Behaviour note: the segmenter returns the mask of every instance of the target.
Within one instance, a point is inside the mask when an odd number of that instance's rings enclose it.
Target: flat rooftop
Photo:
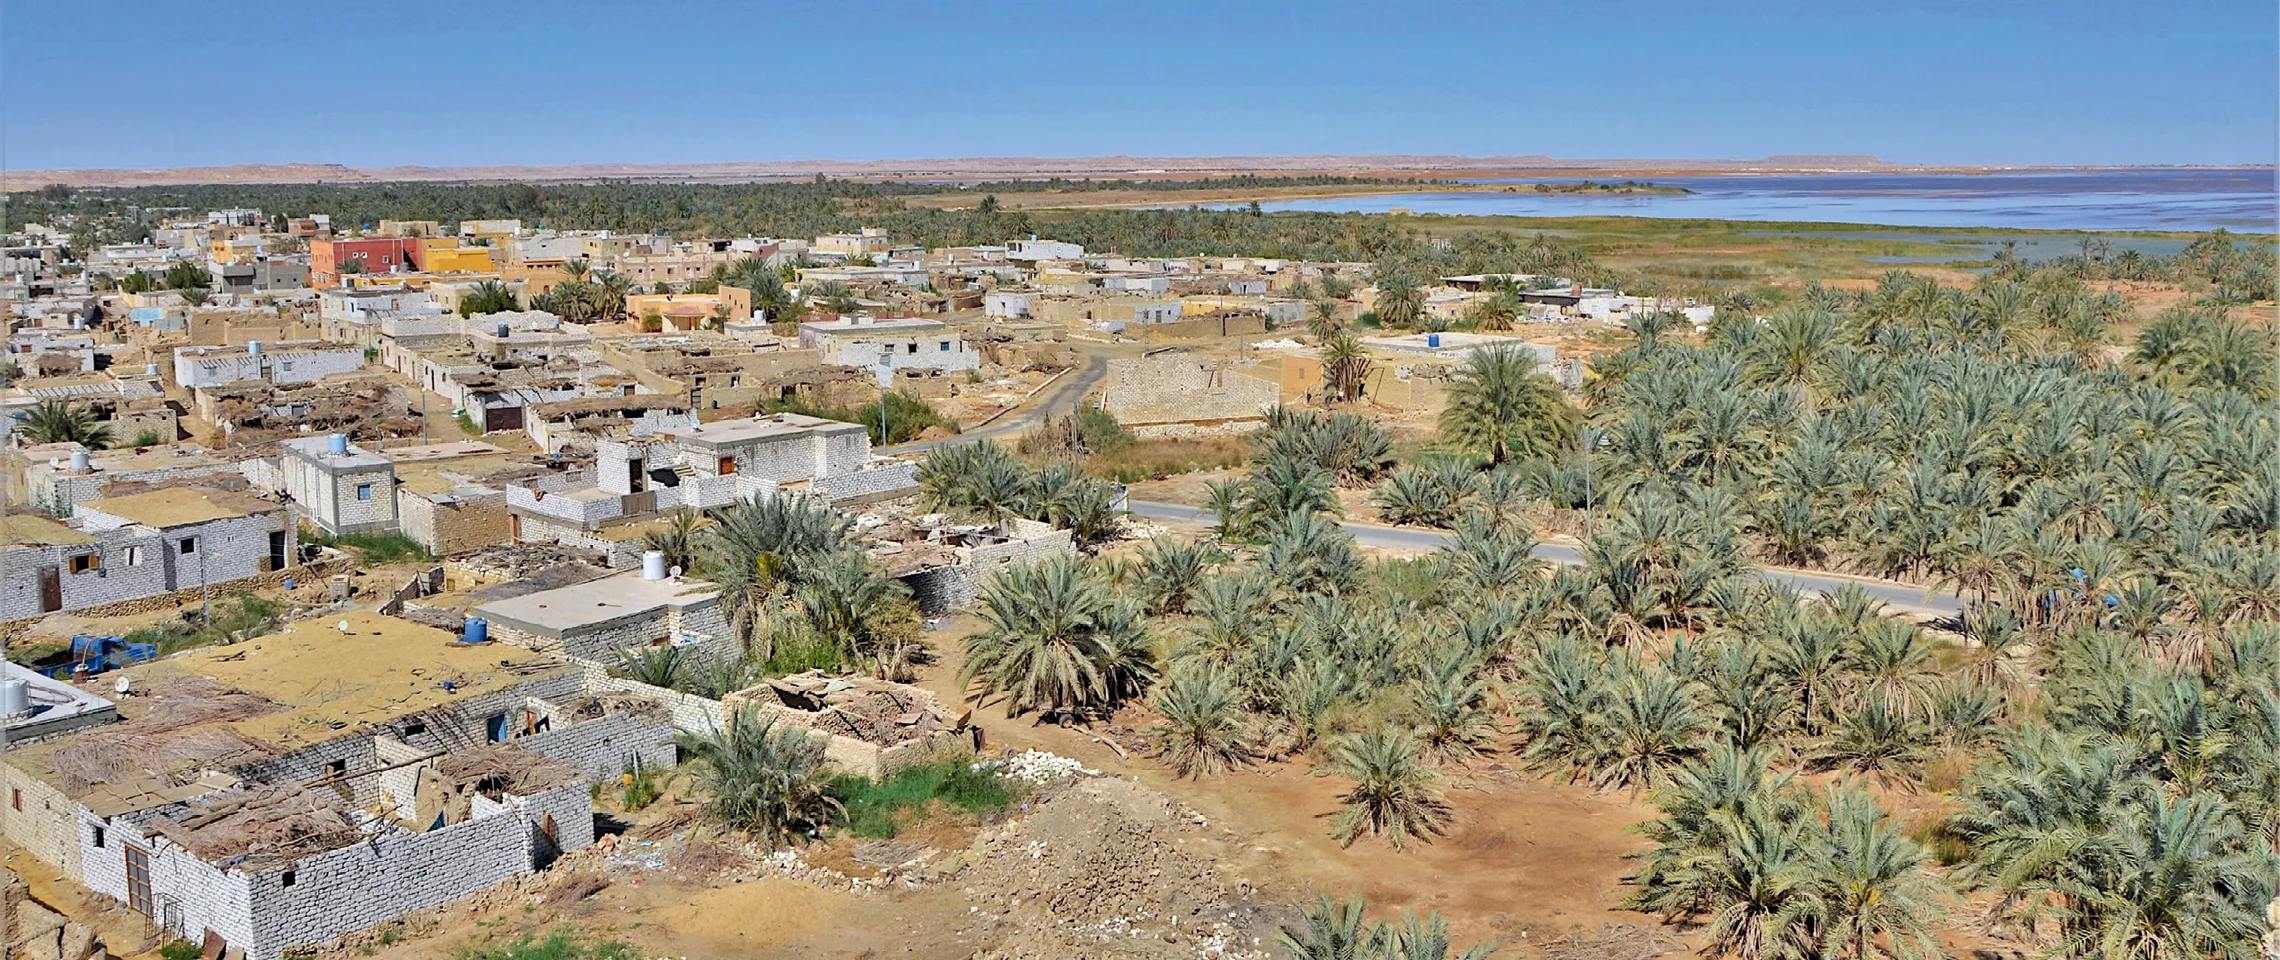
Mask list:
[[[292,439],[284,442],[282,446],[288,451],[301,456],[321,466],[333,469],[371,469],[389,466],[392,460],[353,444],[349,445],[346,453],[330,453],[330,437],[320,436]]]
[[[1395,351],[1437,354],[1457,353],[1484,346],[1503,345],[1515,345],[1527,348],[1542,356],[1548,356],[1554,351],[1550,346],[1531,342],[1517,337],[1458,332],[1444,332],[1433,334],[1420,333],[1395,336],[1363,337],[1360,341],[1364,346]]]
[[[378,455],[389,461],[400,464],[432,460],[482,456],[505,453],[505,449],[482,441],[467,440],[433,444],[393,447],[378,451]]]
[[[878,318],[869,320],[851,319],[805,322],[800,325],[802,329],[812,329],[829,334],[902,334],[925,331],[929,332],[942,329],[946,326],[938,321],[916,318]]]
[[[504,621],[535,633],[559,638],[563,632],[650,613],[669,606],[680,607],[715,602],[713,586],[695,581],[647,580],[636,570],[561,588],[538,592],[485,604],[475,610],[478,616]]]
[[[565,661],[501,644],[463,645],[451,632],[368,611],[352,612],[292,623],[276,634],[233,645],[207,648],[135,668],[195,674],[278,703],[283,709],[234,723],[240,733],[289,748],[328,741],[361,724],[386,722],[576,668]]]
[[[99,512],[134,523],[159,529],[243,517],[282,510],[281,505],[244,494],[199,487],[174,487],[123,496],[78,503],[80,509]]]
[[[743,419],[718,421],[691,428],[669,428],[658,430],[659,435],[717,445],[774,437],[784,437],[817,430],[865,430],[862,425],[798,414],[780,412]]]
[[[71,528],[60,522],[43,516],[27,514],[0,515],[0,545],[32,547],[87,544],[97,542],[93,536]]]

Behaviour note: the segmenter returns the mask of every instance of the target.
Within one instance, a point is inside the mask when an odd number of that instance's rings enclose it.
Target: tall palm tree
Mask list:
[[[1463,365],[1455,372],[1448,389],[1448,405],[1439,419],[1442,438],[1462,448],[1487,454],[1492,465],[1501,465],[1514,453],[1530,454],[1557,449],[1569,432],[1572,416],[1558,389],[1541,370],[1538,356],[1532,351],[1520,345],[1495,345],[1469,350]]]
[[[802,497],[755,497],[713,511],[714,524],[699,542],[695,576],[716,586],[720,602],[750,650],[763,635],[777,602],[801,583],[801,563],[847,547],[845,522],[828,509]]]
[[[92,410],[72,406],[67,399],[42,400],[27,412],[15,431],[31,443],[75,442],[92,449],[104,449],[113,442],[110,426],[98,420]]]
[[[893,678],[907,663],[911,639],[906,628],[915,625],[916,615],[907,586],[885,575],[860,550],[840,549],[798,561],[799,587],[796,598],[804,620],[817,635],[836,644],[850,662],[872,662],[879,676]]]

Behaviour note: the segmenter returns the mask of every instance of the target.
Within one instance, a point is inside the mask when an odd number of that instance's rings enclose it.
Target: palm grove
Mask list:
[[[2270,331],[2232,320],[2223,304],[2175,307],[2147,321],[2123,348],[2106,345],[2125,307],[2060,270],[1999,270],[1970,290],[1899,274],[1859,294],[1814,289],[1758,319],[1732,309],[1698,346],[1679,341],[1661,315],[1636,318],[1632,344],[1595,362],[1580,406],[1569,404],[1520,350],[1475,351],[1456,375],[1438,441],[1405,465],[1378,424],[1354,412],[1279,410],[1253,439],[1249,470],[1210,489],[1216,535],[1017,567],[988,584],[964,652],[969,691],[1016,714],[1081,721],[1139,702],[1156,715],[1156,758],[1187,777],[1299,756],[1353,784],[1327,823],[1342,843],[1422,844],[1450,829],[1447,772],[1482,754],[1511,751],[1542,774],[1643,798],[1658,808],[1628,892],[1630,906],[1698,927],[1716,954],[1758,957],[1935,955],[1937,928],[1983,926],[2059,957],[2253,957],[2280,844],[2280,367]],[[627,671],[715,695],[762,672],[818,665],[900,673],[919,652],[908,600],[828,512],[794,501],[744,504],[676,523],[659,538],[722,588],[751,652],[732,664],[628,663]],[[689,750],[718,816],[778,841],[833,822],[818,750],[796,733],[742,718]],[[1089,552],[1117,535],[1105,483],[978,443],[937,453],[920,477],[928,507],[979,521],[1026,517],[1070,526]],[[1965,612],[1936,631],[1889,613],[1856,589],[1813,598],[1752,574],[1759,562],[1864,574],[1955,592]],[[1320,902],[1282,938],[1291,956],[1389,956],[1434,936],[1366,924],[1354,905]],[[1367,560],[1337,522],[1343,490],[1366,489],[1383,518],[1452,528],[1448,547],[1414,560]],[[1589,506],[1582,565],[1551,569],[1533,554],[1537,527],[1572,529]],[[1922,792],[1932,814],[1897,820],[1888,802]]]

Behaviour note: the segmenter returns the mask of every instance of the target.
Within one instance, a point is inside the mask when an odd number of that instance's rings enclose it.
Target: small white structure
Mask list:
[[[1085,257],[1085,249],[1081,245],[1051,240],[1043,240],[1033,237],[1026,240],[1013,240],[1006,244],[1006,260],[1033,262],[1044,260],[1079,259]]]
[[[305,508],[305,519],[331,535],[396,530],[398,525],[395,465],[389,460],[349,443],[343,434],[286,441],[280,467],[286,493]]]
[[[880,319],[863,314],[848,319],[801,323],[800,347],[818,351],[822,363],[872,369],[883,365],[898,369],[928,369],[953,372],[977,369],[981,363],[981,354],[964,343],[962,337],[941,322],[914,318]]]

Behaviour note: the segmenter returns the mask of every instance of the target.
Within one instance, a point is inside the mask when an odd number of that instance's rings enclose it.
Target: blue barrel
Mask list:
[[[481,644],[487,642],[487,633],[488,627],[487,620],[480,618],[470,618],[465,621],[463,635],[460,641],[467,644]]]
[[[1438,349],[1441,345],[1441,338],[1439,333],[1428,333],[1428,345],[1429,349]]]

